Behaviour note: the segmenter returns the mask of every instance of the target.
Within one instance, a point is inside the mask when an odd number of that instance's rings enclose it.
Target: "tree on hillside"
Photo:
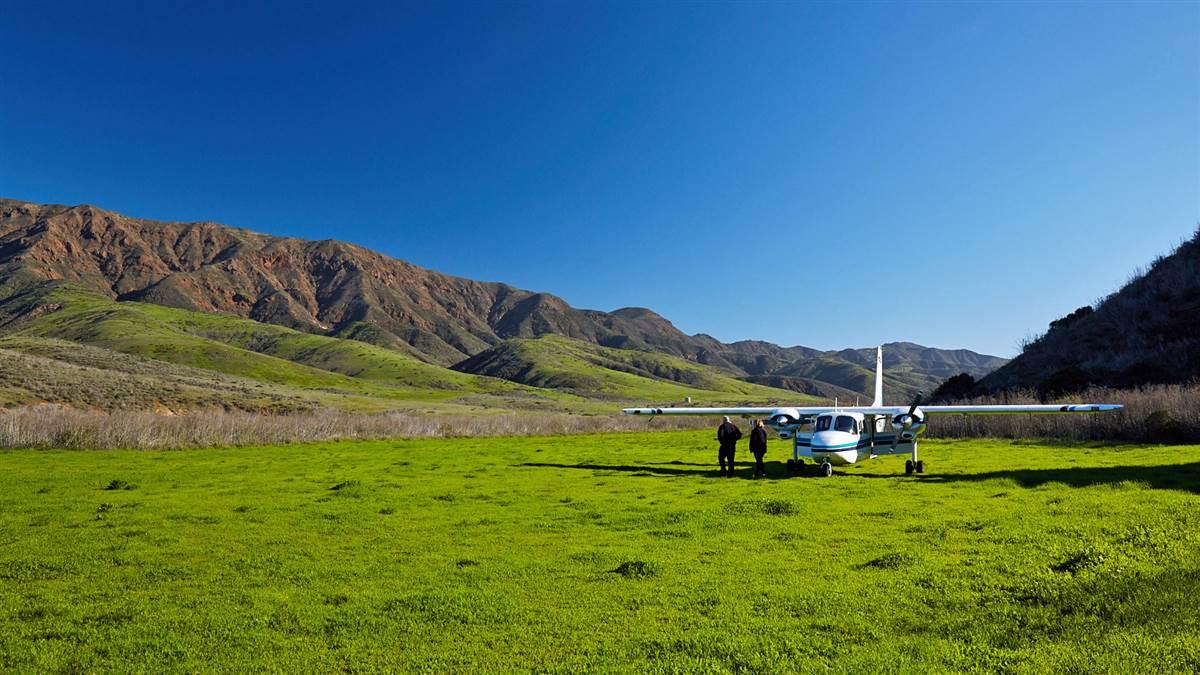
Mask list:
[[[969,394],[974,388],[976,384],[976,379],[969,374],[964,372],[953,376],[942,382],[932,394],[931,400],[938,401],[945,401],[963,398]]]

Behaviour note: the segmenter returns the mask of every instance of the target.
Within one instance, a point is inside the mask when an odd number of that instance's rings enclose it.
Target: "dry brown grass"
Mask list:
[[[425,415],[398,413],[367,415],[328,410],[280,415],[234,412],[204,411],[181,415],[166,415],[148,412],[119,412],[83,411],[54,404],[0,410],[0,447],[88,449],[164,449],[258,445],[357,439],[511,436],[706,428],[714,424],[710,418],[648,418],[619,415],[606,416],[517,414],[473,416]],[[1122,411],[1083,415],[1033,415],[939,416],[930,422],[928,438],[989,437],[1075,440],[1118,440],[1160,443],[1200,442],[1200,385],[1154,385],[1136,390],[1092,389],[1066,402],[1096,402],[1125,404]],[[1039,403],[1034,391],[956,401],[961,404]]]
[[[367,415],[328,410],[286,415],[204,411],[181,415],[166,415],[147,412],[119,412],[86,411],[52,405],[43,405],[0,410],[0,447],[13,448],[118,449],[172,449],[194,447],[216,447],[359,439],[546,435],[710,427],[711,419],[681,418],[650,420],[628,416],[539,415],[523,414],[472,416],[422,415],[395,413]]]
[[[1095,414],[954,416],[939,416],[930,421],[928,436],[936,438],[978,437],[1025,438],[1044,438],[1070,440],[1120,440],[1157,443],[1200,442],[1200,384],[1184,385],[1155,385],[1129,390],[1094,388],[1062,402],[1105,403],[1123,404],[1125,408],[1119,411]],[[1026,391],[954,401],[955,404],[1039,404],[1036,392]]]

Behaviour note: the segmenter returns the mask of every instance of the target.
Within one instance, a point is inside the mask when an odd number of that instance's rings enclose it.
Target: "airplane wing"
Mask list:
[[[642,415],[689,415],[712,416],[744,416],[769,415],[775,412],[778,408],[745,407],[737,408],[626,408],[622,410],[623,414]]]
[[[626,414],[641,415],[759,416],[770,416],[781,412],[795,417],[809,417],[832,411],[855,412],[866,414],[899,414],[908,410],[906,406],[855,407],[839,406],[803,407],[778,406],[774,407],[703,408],[680,408],[676,407],[656,408],[625,408],[622,412]]]
[[[883,406],[882,378],[883,368],[882,347],[877,349],[876,360],[875,394],[872,406],[849,406],[793,407],[787,406],[765,407],[694,408],[623,408],[624,414],[643,415],[677,415],[766,417],[791,424],[803,419],[830,412],[858,413],[870,416],[886,416],[890,418],[915,416],[921,418],[929,414],[1049,414],[1102,412],[1122,409],[1123,405],[1109,404],[1053,404],[1031,405],[975,405],[919,406],[920,394],[912,405],[904,406]]]
[[[808,417],[835,411],[895,417],[909,412],[911,406],[850,406],[794,407],[779,406],[773,407],[703,408],[623,408],[624,414],[644,415],[755,416],[772,416],[779,413],[784,413],[794,417]],[[1090,404],[997,405],[970,405],[922,406],[918,408],[920,414],[1043,414],[1088,413],[1120,410],[1124,405],[1112,404]]]
[[[919,409],[926,414],[1042,414],[1085,413],[1111,411],[1123,409],[1124,405],[1114,404],[1045,404],[1041,405],[960,405],[938,406],[923,406]]]

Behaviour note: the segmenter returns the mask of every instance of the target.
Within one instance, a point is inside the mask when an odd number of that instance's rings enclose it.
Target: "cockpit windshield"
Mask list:
[[[853,417],[845,416],[838,416],[836,419],[835,430],[840,432],[857,433],[857,425],[856,421]]]
[[[826,431],[830,428],[833,418],[830,416],[818,416],[815,427],[815,431]]]

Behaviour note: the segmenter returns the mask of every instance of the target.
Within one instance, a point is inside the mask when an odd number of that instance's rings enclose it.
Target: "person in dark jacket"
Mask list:
[[[722,476],[732,477],[734,470],[734,461],[736,449],[736,443],[742,436],[740,429],[730,421],[727,415],[717,430],[717,439],[719,443],[719,461]],[[728,460],[728,469],[725,467]]]
[[[754,455],[756,464],[755,469],[755,478],[766,475],[763,459],[767,448],[767,434],[762,420],[755,420],[754,427],[750,433],[749,444],[750,452]]]

